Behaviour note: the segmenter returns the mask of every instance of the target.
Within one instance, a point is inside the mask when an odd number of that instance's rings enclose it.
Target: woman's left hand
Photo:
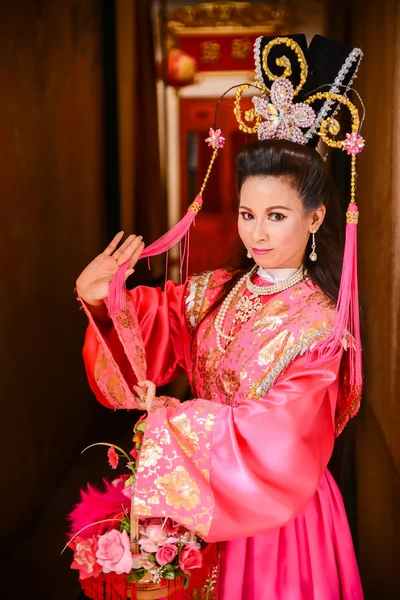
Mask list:
[[[156,387],[154,383],[148,380],[146,380],[139,382],[133,388],[136,394],[137,401],[139,409],[147,411],[149,413],[156,396]]]

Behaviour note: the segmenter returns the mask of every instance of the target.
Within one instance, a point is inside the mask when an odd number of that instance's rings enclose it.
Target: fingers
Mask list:
[[[137,395],[138,399],[144,402],[144,398],[145,396],[146,390],[141,387],[137,386],[139,385],[134,385],[133,388]]]
[[[122,248],[116,259],[118,265],[121,265],[128,261],[130,261],[127,268],[132,268],[137,261],[141,253],[144,246],[141,236],[134,236],[124,248]],[[138,257],[132,262],[133,257]],[[115,258],[115,252],[112,258]]]
[[[154,383],[149,380],[144,380],[140,382],[138,382],[138,386],[143,390],[146,392],[148,397],[154,397],[156,393],[156,387]]]
[[[125,274],[125,280],[131,275],[134,273],[134,269],[127,269],[126,273]]]
[[[150,413],[153,402],[155,398],[156,391],[156,387],[154,383],[148,380],[144,380],[133,386],[133,388],[137,395],[138,401],[138,407],[142,410],[146,410]]]
[[[136,264],[140,257],[142,253],[145,246],[144,242],[141,241],[141,242],[134,251],[132,255],[129,260],[128,269],[133,267]]]
[[[109,256],[114,252],[122,238],[125,232],[121,231],[113,238],[113,239],[104,251],[103,254]]]
[[[126,238],[126,239],[121,245],[112,255],[112,256],[118,263],[118,259],[129,246],[131,243],[136,237],[133,233]]]

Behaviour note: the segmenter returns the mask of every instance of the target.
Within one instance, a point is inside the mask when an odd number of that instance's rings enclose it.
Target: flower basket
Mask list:
[[[128,581],[128,575],[117,575],[113,573],[106,574],[102,573],[97,577],[92,577],[85,579],[80,579],[80,583],[85,595],[93,600],[158,600],[162,599],[175,600],[191,600],[195,598],[199,600],[214,600],[217,587],[217,566],[219,558],[215,544],[209,544],[203,552],[203,567],[195,574],[191,575],[186,590],[183,578],[177,578],[173,580],[154,582],[138,582],[132,583]]]
[[[206,544],[200,537],[168,518],[150,518],[138,520],[134,515],[133,502],[137,457],[140,450],[145,422],[139,421],[135,428],[134,435],[136,446],[129,455],[117,446],[104,442],[92,445],[108,445],[108,459],[112,468],[117,469],[120,457],[127,459],[128,474],[121,475],[112,480],[103,479],[104,489],[100,490],[88,484],[87,489],[81,491],[81,499],[69,516],[71,524],[71,536],[63,551],[68,547],[75,553],[71,568],[78,570],[80,583],[85,595],[93,600],[155,600],[159,599],[178,600],[191,600],[195,597],[201,600],[212,600],[217,589],[220,562],[217,544]]]

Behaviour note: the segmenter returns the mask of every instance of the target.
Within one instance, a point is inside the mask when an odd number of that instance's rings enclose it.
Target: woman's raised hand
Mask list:
[[[113,239],[106,249],[93,260],[82,272],[79,276],[76,282],[76,286],[77,292],[82,299],[89,304],[94,305],[101,304],[103,299],[108,296],[110,282],[120,266],[129,260],[128,268],[126,272],[126,278],[134,272],[134,267],[143,252],[144,246],[141,236],[130,235],[126,239],[118,248],[118,245],[123,238],[124,232],[120,231]]]

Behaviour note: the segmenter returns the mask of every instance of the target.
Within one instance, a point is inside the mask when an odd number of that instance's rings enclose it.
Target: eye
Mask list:
[[[243,210],[240,214],[244,220],[250,220],[254,218],[252,214],[248,212],[244,211]]]
[[[268,216],[268,219],[272,221],[280,221],[286,218],[286,216],[280,213],[276,212],[272,213],[271,212]]]

